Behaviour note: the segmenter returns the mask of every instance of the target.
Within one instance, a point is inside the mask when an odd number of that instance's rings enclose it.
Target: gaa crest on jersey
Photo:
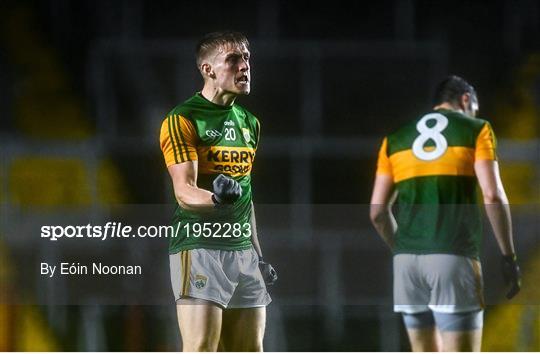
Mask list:
[[[243,137],[244,137],[246,143],[249,143],[251,140],[250,136],[250,132],[249,129],[245,128],[242,128]]]
[[[207,277],[203,275],[197,274],[195,277],[195,286],[197,289],[201,289],[205,287],[206,284],[208,279]]]

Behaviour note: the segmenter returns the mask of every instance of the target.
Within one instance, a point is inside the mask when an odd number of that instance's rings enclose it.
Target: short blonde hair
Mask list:
[[[249,42],[244,34],[236,31],[219,31],[206,34],[198,43],[196,47],[196,62],[199,69],[204,58],[215,50],[221,47],[228,45],[244,45],[249,49]]]

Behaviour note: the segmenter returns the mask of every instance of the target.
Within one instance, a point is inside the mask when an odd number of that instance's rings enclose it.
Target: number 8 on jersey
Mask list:
[[[421,118],[415,127],[420,134],[413,142],[412,149],[413,154],[418,158],[425,161],[430,161],[438,159],[447,151],[448,143],[445,137],[441,133],[445,130],[448,125],[448,119],[443,115],[439,113],[430,113]],[[431,139],[435,144],[435,148],[430,151],[425,150],[424,145]],[[436,121],[435,125],[431,127],[427,126],[427,122],[432,120]]]

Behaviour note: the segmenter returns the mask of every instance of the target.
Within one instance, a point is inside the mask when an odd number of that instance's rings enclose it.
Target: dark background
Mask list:
[[[42,279],[27,264],[43,258],[74,254],[70,247],[59,250],[36,241],[38,226],[70,216],[96,221],[115,204],[161,205],[147,215],[173,204],[172,190],[158,143],[160,123],[169,110],[203,87],[194,62],[194,44],[202,34],[230,28],[244,32],[251,42],[252,94],[237,101],[260,118],[262,137],[252,178],[265,257],[281,272],[280,282],[271,290],[275,301],[269,308],[265,347],[269,350],[396,351],[409,349],[400,320],[391,310],[391,258],[368,224],[367,211],[378,148],[383,136],[429,109],[434,86],[448,74],[461,75],[477,88],[481,117],[490,120],[499,138],[503,179],[514,210],[518,250],[527,277],[538,279],[540,178],[540,4],[534,0],[476,1],[381,0],[376,2],[334,1],[319,6],[307,1],[264,1],[242,2],[60,0],[56,1],[1,1],[0,6],[0,141],[2,152],[2,223],[1,238],[3,304],[1,308],[2,350],[175,350],[180,348],[173,305],[135,303],[131,306],[117,306],[119,302],[95,298],[85,307],[75,299],[56,301],[49,293],[58,286]],[[531,286],[512,310],[500,305],[497,250],[492,236],[487,234],[483,268],[491,307],[487,311],[484,350],[538,350],[538,290]],[[158,293],[168,291],[166,244],[161,243],[140,258],[162,269]],[[34,291],[23,301],[12,299],[21,277]],[[517,323],[506,337],[493,318]],[[102,254],[106,243],[89,245],[87,254]]]

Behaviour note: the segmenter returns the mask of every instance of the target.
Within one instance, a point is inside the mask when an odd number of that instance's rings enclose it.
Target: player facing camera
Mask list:
[[[266,323],[266,306],[272,301],[266,287],[277,280],[276,270],[264,260],[257,232],[251,185],[251,173],[260,137],[260,122],[254,115],[236,102],[237,97],[249,94],[251,90],[250,55],[248,39],[242,34],[231,30],[206,34],[196,46],[196,64],[204,82],[202,90],[171,110],[162,123],[160,142],[166,165],[172,181],[177,204],[172,224],[179,230],[177,237],[171,239],[169,247],[171,282],[177,306],[178,321],[184,351],[215,351],[219,348],[228,351],[261,351]],[[210,211],[208,205],[215,205]]]

